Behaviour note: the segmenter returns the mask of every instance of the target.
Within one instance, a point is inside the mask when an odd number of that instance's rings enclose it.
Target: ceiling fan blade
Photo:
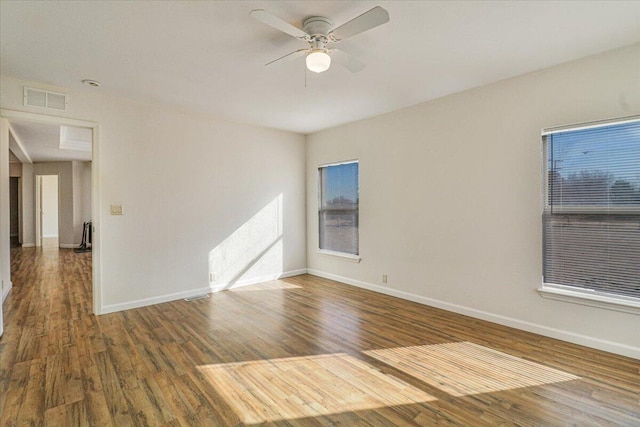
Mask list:
[[[301,56],[309,51],[309,49],[299,49],[269,62],[264,65],[268,66],[276,62],[283,60],[289,60],[297,58]]]
[[[263,23],[281,31],[294,37],[303,39],[309,36],[308,34],[296,27],[288,23],[280,18],[273,15],[261,9],[251,10],[250,15],[257,20]]]
[[[384,8],[377,6],[346,23],[334,29],[330,34],[334,36],[335,39],[340,40],[344,40],[363,32],[383,24],[389,21],[389,14]]]
[[[354,73],[360,72],[365,68],[365,64],[348,54],[341,50],[337,49],[331,49],[331,55],[335,62],[346,68],[348,70]]]

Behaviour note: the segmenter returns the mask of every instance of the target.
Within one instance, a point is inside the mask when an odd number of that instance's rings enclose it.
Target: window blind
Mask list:
[[[319,176],[319,249],[355,255],[359,255],[359,199],[358,176],[358,162],[353,162],[323,166],[318,168]]]
[[[543,275],[545,284],[567,286],[587,292],[634,298],[640,298],[640,118],[618,122],[612,122],[591,127],[583,126],[547,132],[543,136],[545,175],[543,221]]]

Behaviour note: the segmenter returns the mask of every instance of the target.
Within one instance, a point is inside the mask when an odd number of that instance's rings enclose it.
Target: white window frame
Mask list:
[[[318,225],[317,229],[318,237],[316,252],[323,255],[357,263],[361,262],[359,239],[358,242],[358,255],[356,255],[344,252],[334,251],[320,248],[320,225],[319,214],[318,217]],[[317,165],[318,174],[317,172],[318,186],[318,212],[320,212],[322,208],[322,203],[323,191],[322,187],[323,183],[319,172],[321,168],[357,163],[358,165],[358,192],[359,194],[360,178],[360,163],[358,159],[353,159],[337,162]],[[359,216],[359,201],[358,203],[358,218]],[[360,227],[358,224],[358,233],[360,233]],[[359,218],[358,223],[359,225]]]
[[[623,312],[640,315],[640,298],[605,293],[593,290],[544,282],[544,277],[540,286],[537,290],[541,297],[549,299]],[[595,128],[640,121],[640,116],[633,116],[624,118],[599,121],[582,124],[542,129],[541,138],[542,190],[543,202],[541,216],[549,207],[549,201],[547,197],[548,179],[547,166],[545,160],[545,150],[544,139],[547,135]],[[616,214],[626,214],[639,212],[637,207],[618,206],[604,210],[601,206],[572,206],[567,207],[554,207],[554,213],[580,213],[597,214],[601,213]]]

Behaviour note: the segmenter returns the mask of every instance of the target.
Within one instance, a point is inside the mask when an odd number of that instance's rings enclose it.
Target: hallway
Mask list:
[[[42,248],[11,248],[11,256],[13,289],[5,302],[4,335],[0,341],[0,406],[3,410],[0,424],[5,425],[11,420],[33,420],[36,425],[42,423],[45,410],[82,396],[81,382],[78,373],[69,370],[80,355],[77,345],[79,337],[89,337],[96,328],[95,317],[89,315],[92,311],[91,290],[91,254],[75,254],[72,249],[57,249],[57,238],[44,239]]]

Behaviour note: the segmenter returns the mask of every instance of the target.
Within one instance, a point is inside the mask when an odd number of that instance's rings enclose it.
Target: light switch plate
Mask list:
[[[110,211],[111,215],[123,215],[123,210],[122,205],[118,204],[114,204],[110,205]]]

